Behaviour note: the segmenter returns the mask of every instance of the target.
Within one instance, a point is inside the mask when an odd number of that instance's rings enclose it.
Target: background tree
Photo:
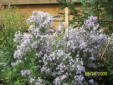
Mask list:
[[[112,25],[113,21],[113,0],[80,0],[80,3],[78,4],[83,5],[79,8],[81,9],[77,9],[76,5],[79,3],[77,3],[72,0],[57,0],[59,4],[61,4],[62,7],[60,8],[62,9],[66,7],[69,7],[70,11],[70,15],[74,16],[73,17],[70,21],[70,24],[74,26],[75,27],[77,27],[82,26],[80,25],[84,23],[82,22],[88,18],[86,17],[93,15],[93,16],[97,16],[100,26],[104,27],[106,29],[107,27],[106,33],[110,33],[111,35],[113,28],[113,23]],[[74,23],[76,22],[77,24]]]

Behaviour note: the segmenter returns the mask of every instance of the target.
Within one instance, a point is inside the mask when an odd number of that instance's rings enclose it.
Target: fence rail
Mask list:
[[[15,5],[28,4],[58,4],[57,0],[0,0],[0,4],[5,5],[12,4],[10,5]],[[80,2],[80,0],[71,0],[74,2]]]

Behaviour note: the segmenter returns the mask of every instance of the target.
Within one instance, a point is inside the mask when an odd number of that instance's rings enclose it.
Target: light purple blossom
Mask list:
[[[96,60],[96,57],[92,56],[93,57],[89,57],[89,60],[94,61]]]
[[[90,79],[89,82],[89,83],[93,85],[94,83],[94,79]]]
[[[21,70],[21,75],[24,76],[30,76],[31,72],[30,70]]]
[[[80,74],[84,72],[85,72],[85,67],[80,65],[77,65],[77,72],[75,73]]]
[[[20,31],[18,32],[16,32],[14,36],[14,40],[13,38],[14,42],[20,42],[20,41],[22,37],[22,35]]]
[[[62,32],[60,30],[56,30],[57,34],[58,33]]]
[[[84,76],[82,75],[76,75],[74,78],[76,82],[76,84],[81,85],[82,85],[84,80]]]

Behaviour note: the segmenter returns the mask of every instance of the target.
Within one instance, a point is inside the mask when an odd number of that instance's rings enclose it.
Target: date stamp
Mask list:
[[[85,72],[85,76],[107,76],[107,72]]]

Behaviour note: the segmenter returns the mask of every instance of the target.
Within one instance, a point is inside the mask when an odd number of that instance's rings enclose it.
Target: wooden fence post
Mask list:
[[[65,25],[66,29],[65,30],[65,34],[68,35],[69,27],[69,8],[67,6],[65,9]]]
[[[102,54],[101,59],[102,60],[106,51],[109,46],[111,41],[112,41],[113,35],[113,33],[108,41],[106,46]]]

